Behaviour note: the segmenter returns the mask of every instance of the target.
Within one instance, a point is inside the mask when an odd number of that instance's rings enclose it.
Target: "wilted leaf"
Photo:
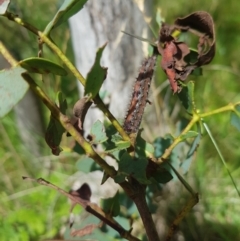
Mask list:
[[[7,10],[8,6],[10,2],[10,0],[0,0],[0,15],[3,15]]]
[[[18,66],[7,70],[0,71],[0,118],[6,115],[23,97],[28,89],[28,85],[21,75],[22,73],[26,71],[26,70]]]
[[[75,128],[81,135],[84,135],[83,124],[84,126],[85,117],[87,113],[87,112],[91,106],[92,105],[92,101],[88,101],[88,98],[86,97],[82,97],[84,98],[79,99],[75,104],[73,108],[73,115],[71,119],[71,123]],[[67,136],[71,136],[70,133],[67,133]]]
[[[64,68],[57,64],[44,58],[32,57],[33,58],[28,58],[21,61],[17,64],[19,65],[23,68],[27,70],[28,72],[33,73],[47,74],[52,73],[56,75],[60,75],[63,76],[67,75],[67,71]]]
[[[52,154],[57,155],[59,155],[62,150],[61,146],[60,148],[60,144],[62,137],[62,136],[65,131],[60,122],[52,116],[52,114],[51,113],[50,120],[45,135],[45,140],[46,142],[52,150]],[[57,97],[57,101],[56,102],[59,108],[63,114],[65,114],[67,107],[67,105],[66,100],[62,98],[62,94],[63,93],[59,92]]]
[[[186,29],[187,28],[191,29],[196,30],[202,34],[199,36],[198,53],[199,54],[198,59],[194,64],[198,66],[204,65],[210,63],[213,58],[215,54],[215,36],[214,23],[211,15],[208,13],[204,11],[197,11],[186,16],[186,17],[175,19],[175,23],[178,27]],[[209,45],[209,49],[203,53],[203,49],[208,45]]]
[[[238,105],[235,107],[235,111],[233,112],[231,112],[231,124],[235,127],[236,127],[239,132],[240,130],[240,105]]]
[[[71,236],[76,237],[80,237],[88,235],[92,233],[95,229],[99,227],[99,225],[94,224],[90,224],[81,229],[71,231]]]
[[[189,113],[193,113],[194,108],[195,110],[194,95],[194,82],[190,80],[186,87],[185,86],[179,94],[178,92],[178,97],[180,100],[182,104],[187,111]]]
[[[79,189],[75,190],[71,190],[69,193],[74,196],[79,197],[82,199],[89,201],[90,201],[90,200],[92,193],[90,188],[88,184],[86,183],[84,183]]]
[[[98,120],[98,121],[95,122],[92,127],[90,132],[91,132],[92,141],[90,142],[93,144],[98,144],[103,142],[107,140],[107,136],[106,135],[104,126],[102,122]]]
[[[101,202],[101,206],[104,212],[114,217],[118,216],[120,211],[119,196],[118,191],[114,196],[114,197],[106,199],[102,199]]]
[[[52,29],[58,26],[64,22],[65,22],[72,16],[82,9],[87,0],[65,0],[56,14],[52,20],[46,27],[43,34],[48,35]]]
[[[87,76],[86,81],[85,91],[85,95],[89,95],[89,96],[91,99],[95,97],[98,94],[103,82],[105,79],[107,75],[107,68],[104,68],[100,66],[100,61],[103,51],[106,46],[107,43],[106,43],[100,48],[99,48],[96,55],[94,64],[91,69]]]

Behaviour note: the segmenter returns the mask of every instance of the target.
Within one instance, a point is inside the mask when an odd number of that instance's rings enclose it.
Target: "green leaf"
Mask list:
[[[118,173],[116,177],[114,178],[115,182],[119,183],[124,181],[126,177],[130,176],[131,175],[132,176],[141,183],[146,184],[152,183],[147,179],[146,174],[146,169],[148,162],[146,158],[141,158],[143,157],[133,159],[126,151],[120,158]]]
[[[182,104],[187,111],[188,113],[192,113],[195,109],[194,94],[194,82],[190,80],[185,88],[184,86],[181,92],[177,94]]]
[[[131,145],[130,141],[124,141],[120,135],[118,134],[114,134],[116,135],[112,135],[105,143],[102,144],[105,146],[105,152],[107,153],[111,153],[122,150],[127,149]]]
[[[157,183],[161,183],[164,184],[172,180],[173,178],[173,177],[170,172],[166,169],[162,167],[159,167],[157,171],[158,172],[156,172],[150,177],[153,178]]]
[[[10,0],[1,0],[0,3],[0,15],[3,15],[7,10],[8,6],[10,2]]]
[[[195,131],[188,131],[188,132],[182,135],[181,136],[181,141],[184,141],[186,139],[195,137],[199,135],[199,133]]]
[[[56,155],[58,156],[62,150],[62,147],[61,149],[60,144],[62,137],[62,136],[65,131],[61,124],[58,120],[54,118],[52,114],[51,113],[50,119],[45,135],[45,140],[48,145],[52,150],[52,154]],[[59,108],[64,115],[66,113],[67,105],[66,100],[62,98],[62,95],[60,91],[57,95],[57,99],[56,102]]]
[[[100,61],[103,51],[106,46],[107,43],[105,43],[102,47],[98,49],[96,56],[95,61],[90,71],[87,76],[86,81],[85,91],[85,95],[89,95],[90,99],[94,98],[99,92],[100,89],[104,80],[105,80],[107,73],[107,68],[104,68],[100,66]]]
[[[52,73],[56,75],[60,75],[63,76],[67,75],[67,71],[64,68],[57,64],[44,58],[32,57],[33,58],[28,58],[21,61],[17,64],[19,65],[23,68],[27,70],[28,72],[33,73],[47,74]]]
[[[52,20],[46,27],[43,34],[48,35],[52,29],[58,26],[64,22],[65,22],[72,16],[82,9],[87,0],[65,0],[56,14]]]
[[[85,150],[80,146],[78,142],[75,142],[75,144],[72,150],[80,155],[81,155],[85,154]]]
[[[184,57],[184,61],[185,61],[190,64],[192,64],[196,62],[198,58],[198,51],[196,49],[190,48],[189,51],[190,49],[190,53]]]
[[[92,127],[90,132],[91,132],[92,139],[91,143],[94,144],[98,144],[103,142],[107,140],[108,139],[106,135],[105,128],[102,122],[98,120],[98,121],[95,122]]]
[[[88,173],[92,171],[92,167],[94,163],[95,163],[93,159],[88,157],[84,157],[77,161],[76,165],[77,169],[81,172]]]
[[[203,74],[203,69],[201,67],[197,67],[199,68],[196,68],[192,71],[190,75],[197,76],[202,76]]]
[[[28,85],[26,81],[23,79],[21,75],[25,70],[18,66],[18,67],[11,68],[7,70],[0,71],[0,118],[6,115],[23,97],[28,89]]]
[[[141,137],[141,133],[139,132],[137,137],[136,140],[135,149],[135,153],[136,157],[139,157],[154,156],[154,146],[151,144],[147,142]]]
[[[102,199],[101,202],[101,206],[105,213],[109,214],[114,217],[118,216],[120,212],[119,195],[119,193],[117,192],[114,197],[106,199]]]
[[[102,185],[107,181],[110,176],[104,171],[103,173],[103,177],[101,181],[101,185]]]
[[[166,138],[159,137],[155,139],[153,143],[155,149],[154,150],[154,154],[156,158],[157,158],[161,157],[166,149],[171,145],[172,141],[172,139],[167,137],[168,138]]]
[[[230,120],[232,125],[239,131],[240,131],[240,105],[238,105],[235,107],[235,111],[231,112],[231,115]]]
[[[183,174],[186,174],[187,173],[189,169],[194,156],[194,154],[196,151],[201,139],[200,126],[199,128],[199,132],[195,139],[194,140],[187,154],[187,155],[186,159],[182,162],[181,167],[183,170]]]
[[[67,104],[66,99],[63,98],[63,94],[60,92],[58,92],[57,95],[56,104],[59,108],[62,113],[65,114],[66,114],[67,106]]]

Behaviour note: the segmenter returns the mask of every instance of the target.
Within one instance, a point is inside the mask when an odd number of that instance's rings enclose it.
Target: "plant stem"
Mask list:
[[[167,236],[166,241],[170,241],[171,240],[174,233],[177,227],[181,222],[183,219],[196,204],[198,203],[199,199],[197,192],[196,194],[192,195],[190,199],[189,199],[187,203],[174,220],[170,228],[169,229]]]
[[[128,196],[133,200],[137,208],[143,223],[144,229],[145,227],[147,238],[148,236],[148,241],[160,241],[156,228],[147,204],[145,196],[145,186],[142,185],[136,181],[137,180],[132,179],[132,185],[134,188],[134,194]]]
[[[118,232],[120,236],[130,241],[140,241],[140,240],[130,234],[130,232],[126,230],[117,222],[110,216],[105,213],[97,204],[92,203],[88,200],[82,199],[81,197],[72,195],[59,187],[49,182],[42,178],[34,179],[35,178],[25,177],[21,177],[25,180],[34,181],[41,185],[43,185],[53,189],[65,196],[69,198],[73,203],[78,204],[84,208],[85,210],[98,218]]]
[[[181,136],[185,134],[190,130],[191,130],[192,126],[197,122],[198,122],[200,118],[199,115],[194,113],[194,114],[190,122],[189,123],[177,138],[175,138],[175,139],[171,145],[166,149],[164,153],[158,160],[159,165],[161,163],[162,163],[167,160],[173,150],[178,144],[179,143],[182,141]]]
[[[200,114],[199,115],[200,118],[202,118],[210,116],[224,112],[229,111],[234,111],[234,107],[239,104],[239,102],[234,104],[231,103],[225,106],[215,110],[208,112]]]
[[[34,81],[29,74],[25,73],[22,74],[23,77],[27,82],[30,86],[30,87],[33,91],[43,102],[49,109],[50,110],[52,115],[59,121],[66,130],[66,131],[70,133],[73,137],[83,148],[88,156],[95,160],[98,165],[111,177],[115,176],[117,172],[116,171],[113,167],[107,164],[104,159],[103,159],[96,153],[92,147],[84,138],[74,127],[70,122],[69,118],[61,113],[57,106],[52,102],[44,92]]]
[[[42,41],[46,43],[59,57],[68,68],[73,74],[82,84],[84,87],[86,82],[86,80],[85,79],[77,69],[69,60],[63,53],[46,35],[30,24],[24,21],[20,18],[14,14],[9,12],[6,12],[3,16],[7,17],[10,20],[24,27],[35,34],[40,37]],[[107,108],[103,102],[100,97],[95,97],[94,100],[95,103],[98,107],[109,119],[113,125],[125,141],[131,141],[129,137],[120,124]]]
[[[11,66],[13,66],[17,65],[17,61],[16,61],[5,47],[1,41],[0,42],[0,52],[3,56],[8,62]]]
[[[84,87],[86,83],[86,81],[85,79],[77,69],[69,60],[57,46],[45,35],[41,32],[39,30],[38,34],[43,41],[54,51],[68,68],[73,74],[81,83]],[[113,125],[117,130],[121,136],[122,136],[125,141],[130,141],[130,139],[129,137],[123,129],[119,122],[116,119],[108,109],[103,102],[99,96],[96,96],[93,100],[94,100],[94,102],[97,106],[109,119]]]
[[[38,35],[38,29],[33,26],[30,24],[24,21],[16,15],[7,11],[2,15],[8,18],[9,20],[13,21],[18,24],[22,26],[30,31],[35,34]]]

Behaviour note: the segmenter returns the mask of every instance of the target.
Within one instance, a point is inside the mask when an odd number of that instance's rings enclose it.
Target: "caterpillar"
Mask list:
[[[134,84],[133,90],[129,106],[127,110],[127,114],[126,114],[123,126],[124,129],[128,134],[137,132],[141,123],[142,118],[146,104],[148,102],[148,95],[151,83],[151,80],[154,72],[154,68],[156,63],[156,55],[154,55],[144,60],[139,70],[139,73]]]

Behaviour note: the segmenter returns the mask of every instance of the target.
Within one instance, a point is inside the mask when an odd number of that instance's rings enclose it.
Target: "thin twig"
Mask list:
[[[169,229],[167,236],[166,241],[170,241],[172,239],[173,235],[176,230],[178,226],[186,215],[187,215],[192,208],[198,203],[199,199],[197,192],[196,194],[191,196],[187,203],[174,220]]]
[[[97,205],[87,200],[83,199],[78,196],[75,196],[65,191],[57,186],[46,180],[42,178],[38,178],[38,179],[27,177],[23,177],[24,180],[27,180],[37,182],[38,184],[46,186],[55,190],[63,195],[67,197],[73,202],[80,205],[81,206],[87,211],[93,215],[97,217],[109,226],[111,227],[119,233],[121,237],[122,237],[130,241],[140,241],[139,239],[131,235],[130,231],[126,230],[117,222],[109,215],[108,215]]]

